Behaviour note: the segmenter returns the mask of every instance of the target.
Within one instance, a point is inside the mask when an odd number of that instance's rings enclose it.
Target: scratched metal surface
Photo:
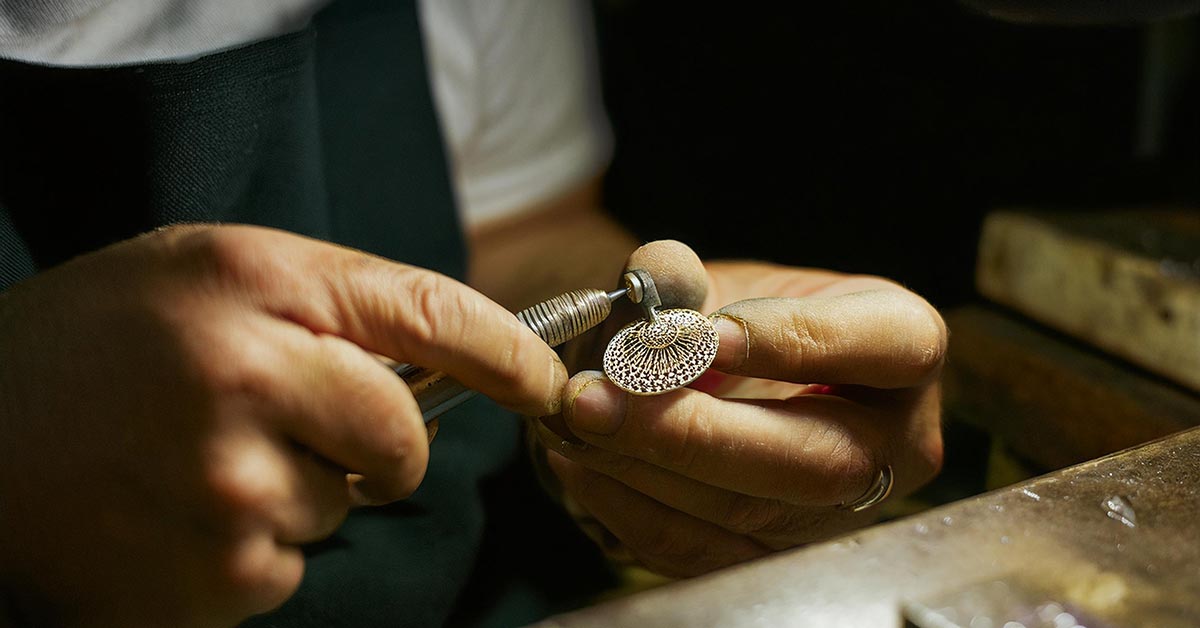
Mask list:
[[[1034,602],[1060,604],[1100,626],[1163,628],[1200,626],[1200,427],[1167,438],[1006,488],[827,542],[550,619],[537,625],[543,628],[581,628],[595,626],[730,626],[903,627],[902,609],[906,603],[943,600],[959,592],[1003,582],[1019,590],[1037,592]],[[993,616],[990,625],[1000,628],[1008,620]],[[962,626],[970,625],[970,617],[959,617]]]

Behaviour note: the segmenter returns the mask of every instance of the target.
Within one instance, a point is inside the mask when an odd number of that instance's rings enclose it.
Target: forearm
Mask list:
[[[587,287],[607,289],[614,288],[626,258],[639,244],[632,234],[600,210],[599,181],[593,181],[515,219],[474,229],[468,233],[470,248],[468,281],[474,287],[510,309],[518,309],[565,291]]]

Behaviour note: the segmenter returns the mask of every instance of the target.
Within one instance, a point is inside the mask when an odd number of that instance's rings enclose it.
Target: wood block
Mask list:
[[[1200,391],[1200,211],[1166,211],[1054,213],[993,212],[984,223],[976,281],[979,290],[986,297],[1016,309],[1041,322],[1194,389]]]
[[[945,316],[951,335],[944,396],[947,412],[1000,436],[1008,446],[1044,470],[1057,469],[1133,446],[1200,424],[1200,396],[1135,369],[1066,338],[988,308],[971,306],[951,311]]]

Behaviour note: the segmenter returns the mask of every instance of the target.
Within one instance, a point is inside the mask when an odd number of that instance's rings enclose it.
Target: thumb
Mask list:
[[[663,308],[682,308],[699,309],[704,306],[709,291],[708,274],[696,253],[686,245],[676,240],[660,240],[645,244],[635,250],[628,258],[623,273],[635,270],[644,270],[649,273],[661,300]],[[564,355],[570,364],[584,368],[599,368],[606,343],[624,325],[643,316],[641,306],[623,299],[614,304],[612,313],[602,326],[588,334],[582,341],[567,345]]]

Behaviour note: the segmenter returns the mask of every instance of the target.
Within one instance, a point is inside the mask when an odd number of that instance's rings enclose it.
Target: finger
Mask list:
[[[430,271],[359,257],[362,261],[329,280],[330,302],[341,322],[339,334],[364,347],[403,361],[450,373],[464,383],[514,411],[540,416],[556,412],[558,395],[567,377],[565,367],[547,344],[523,325],[515,316],[481,294],[452,279]]]
[[[709,291],[709,277],[701,260],[691,248],[681,242],[673,240],[660,240],[644,244],[631,253],[627,260],[623,273],[641,269],[649,273],[653,281],[663,308],[684,308],[697,309],[701,307]],[[641,306],[629,300],[614,304],[614,312],[606,322],[606,338],[629,321],[644,316]]]
[[[573,499],[600,522],[643,564],[655,571],[670,576],[685,577],[703,574],[723,567],[765,556],[770,550],[749,539],[666,506],[604,475],[575,464],[551,451],[547,457],[548,463]]]
[[[342,486],[346,487],[345,472],[360,474],[364,477],[354,484],[355,491],[371,503],[382,503],[408,497],[423,479],[428,461],[429,435],[416,402],[403,381],[357,346],[339,337],[326,335],[314,336],[295,328],[283,328],[279,345],[285,347],[281,361],[288,367],[273,374],[278,426],[285,434],[342,469]]]
[[[231,621],[241,621],[248,614],[264,613],[280,606],[298,590],[304,572],[305,562],[301,550],[293,546],[280,544],[267,533],[249,535],[225,553],[222,563],[224,573],[220,576],[220,581],[229,591],[224,600],[238,600],[245,613]]]
[[[740,301],[719,309],[712,318],[720,336],[720,346],[712,367],[728,373],[801,383],[856,384],[881,388],[901,388],[921,385],[935,378],[940,371],[947,343],[946,329],[939,315],[927,302],[911,293],[897,290],[871,290],[837,296],[802,298],[768,298]]]
[[[832,395],[802,395],[786,400],[724,400],[687,388],[652,397],[629,395],[592,373],[577,375],[568,386],[563,416],[571,432],[586,443],[631,457],[717,487],[744,494],[807,506],[831,506],[850,501],[866,492],[884,462],[890,462],[889,441],[901,441],[884,430],[904,428],[888,425],[874,408]]]
[[[880,277],[865,275],[852,275],[820,269],[786,266],[757,261],[739,261],[723,260],[705,264],[709,273],[710,289],[705,311],[710,311],[720,306],[737,300],[766,297],[789,297],[830,296],[876,289],[905,290],[896,283]]]
[[[636,249],[628,258],[623,272],[635,270],[645,270],[652,276],[664,308],[700,308],[708,291],[708,276],[702,263],[696,253],[683,243],[672,240],[662,240],[648,243]],[[563,358],[570,364],[587,368],[598,367],[604,350],[604,341],[611,337],[624,325],[643,316],[644,312],[640,306],[627,299],[622,299],[614,303],[612,312],[605,323],[577,341],[566,345]]]
[[[581,506],[571,495],[560,492],[560,498],[563,508],[582,532],[602,549],[609,560],[617,564],[631,564],[637,561],[607,527]],[[547,462],[548,472],[555,477],[555,483],[560,482]]]
[[[854,513],[829,507],[799,507],[776,500],[751,496],[713,486],[628,456],[596,447],[576,446],[560,438],[546,427],[539,425],[534,429],[539,441],[546,447],[573,462],[605,475],[658,502],[739,535],[748,536],[773,549],[782,549],[826,538],[835,533],[869,521],[874,515],[868,512]]]
[[[247,431],[224,439],[213,447],[210,453],[211,468],[209,477],[220,506],[230,512],[243,534],[262,529],[269,530],[273,539],[285,545],[297,545],[325,538],[335,530],[345,518],[349,505],[349,491],[343,470],[334,467],[317,456],[273,435]]]
[[[478,292],[442,274],[377,258],[362,252],[274,230],[253,227],[231,226],[214,229],[181,231],[208,266],[215,266],[218,276],[229,278],[259,305],[276,316],[302,325],[313,332],[340,336],[365,349],[400,361],[446,372],[512,410],[539,416],[556,412],[566,372],[555,353],[511,313]]]
[[[345,470],[312,451],[292,444],[288,499],[283,504],[277,538],[283,544],[302,545],[326,538],[335,532],[345,520],[351,504],[351,494]]]
[[[702,262],[696,253],[687,245],[675,240],[661,240],[648,243],[635,250],[626,262],[626,272],[636,270],[645,270],[650,273],[664,308],[684,308],[697,309],[701,307],[709,290],[709,278]]]

